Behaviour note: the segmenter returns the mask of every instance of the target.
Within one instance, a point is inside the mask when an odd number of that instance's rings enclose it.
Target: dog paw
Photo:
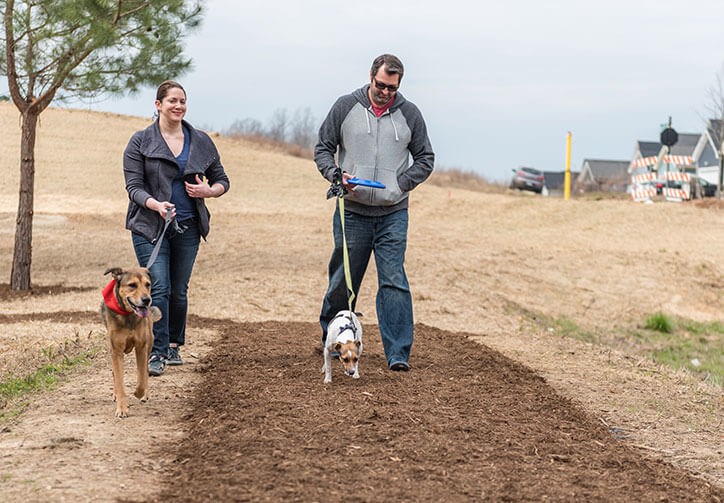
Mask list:
[[[357,379],[361,378],[359,377],[361,376],[357,373],[356,373],[352,375],[352,378]]]
[[[325,377],[324,382],[326,384],[328,384],[332,382],[332,381],[331,377]]]
[[[128,408],[123,409],[119,407],[116,409],[115,416],[117,418],[124,418],[128,417]]]
[[[134,393],[134,396],[144,402],[148,399],[147,393],[145,389],[137,388],[136,389]]]

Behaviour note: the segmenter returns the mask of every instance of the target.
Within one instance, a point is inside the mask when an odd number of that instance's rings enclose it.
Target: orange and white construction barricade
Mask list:
[[[656,173],[652,172],[649,172],[640,174],[631,177],[633,184],[638,184],[638,185],[655,182],[656,178]]]
[[[679,202],[690,199],[691,193],[691,179],[690,174],[682,170],[693,165],[692,156],[670,155],[668,146],[662,146],[658,155],[639,159],[632,162],[629,168],[631,175],[631,194],[634,201],[641,202],[650,202],[657,194],[657,186],[661,187],[661,193],[666,201]],[[679,182],[680,188],[670,188],[665,185],[672,185],[668,182]],[[642,173],[644,169],[648,171]]]
[[[653,202],[651,201],[656,195],[656,188],[642,188],[637,190],[632,190],[631,193],[632,199],[636,202]]]
[[[634,170],[637,168],[641,168],[649,166],[656,166],[662,162],[676,165],[687,166],[693,165],[693,156],[677,155],[671,155],[667,154],[668,150],[663,146],[661,152],[656,156],[651,156],[637,159],[631,163],[630,171]]]
[[[656,173],[651,172],[631,176],[632,185],[631,196],[635,202],[651,202],[651,199],[656,196],[656,188],[652,185],[656,179]]]
[[[667,188],[663,188],[662,193],[667,201],[674,202],[681,202],[689,199],[689,193],[686,189]]]
[[[676,181],[681,182],[681,188],[666,188],[662,189],[662,193],[667,201],[676,202],[681,202],[685,200],[689,200],[691,191],[690,188],[690,181],[691,179],[689,174],[685,172],[668,172],[664,174],[664,178],[668,181]]]

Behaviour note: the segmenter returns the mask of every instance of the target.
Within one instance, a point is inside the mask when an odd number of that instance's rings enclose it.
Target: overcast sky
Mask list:
[[[319,0],[268,0],[262,1],[208,0],[202,27],[187,39],[187,53],[194,61],[194,70],[179,78],[189,95],[187,119],[194,125],[222,131],[236,120],[251,117],[267,123],[275,109],[286,108],[290,113],[308,106],[319,124],[336,98],[367,82],[371,60],[386,51],[400,56],[407,70],[400,91],[420,108],[426,120],[439,167],[472,170],[492,180],[508,180],[511,169],[523,164],[550,171],[564,170],[566,133],[573,132],[572,170],[579,171],[584,158],[630,160],[636,139],[658,141],[661,126],[671,116],[678,132],[701,132],[710,100],[707,94],[724,64],[724,4],[719,0],[662,1],[618,0],[591,2],[578,0],[481,2],[466,0],[369,0],[359,3]],[[91,104],[92,109],[151,116],[153,110],[154,89],[133,96]]]

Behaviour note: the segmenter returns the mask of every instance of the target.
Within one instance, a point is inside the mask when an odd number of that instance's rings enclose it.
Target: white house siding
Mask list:
[[[719,166],[710,166],[702,167],[700,166],[697,171],[700,177],[713,184],[718,184]]]

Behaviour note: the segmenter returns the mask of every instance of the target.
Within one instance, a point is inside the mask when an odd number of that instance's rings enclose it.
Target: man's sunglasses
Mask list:
[[[373,78],[374,83],[376,88],[382,91],[386,89],[390,91],[391,92],[395,92],[398,90],[399,86],[381,83],[375,78]]]

